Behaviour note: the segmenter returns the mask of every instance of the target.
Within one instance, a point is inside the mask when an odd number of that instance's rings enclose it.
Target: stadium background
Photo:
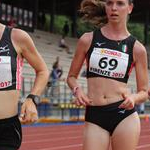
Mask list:
[[[12,18],[16,20],[17,27],[25,30],[29,33],[33,40],[38,50],[44,59],[50,71],[51,71],[53,63],[58,55],[60,58],[60,63],[63,68],[63,77],[66,78],[68,71],[73,55],[73,54],[70,55],[58,47],[58,42],[61,37],[61,32],[62,26],[65,20],[69,20],[69,24],[73,23],[73,33],[70,33],[66,39],[70,47],[72,52],[74,52],[76,45],[78,37],[83,32],[91,29],[90,24],[85,24],[79,21],[80,17],[78,13],[79,5],[82,0],[0,0],[0,21],[5,24],[9,24]],[[37,124],[29,125],[23,125],[23,141],[20,150],[82,150],[83,137],[82,133],[84,124],[82,122],[84,118],[84,108],[82,107],[79,108],[72,104],[73,97],[70,90],[65,82],[60,82],[60,94],[59,99],[52,100],[49,96],[45,96],[45,90],[42,95],[41,101],[38,105],[39,121]],[[130,23],[131,23],[129,27],[132,31],[143,43],[146,46],[148,54],[148,61],[150,66],[149,34],[150,16],[150,0],[135,0],[135,7],[133,12],[130,18]],[[136,150],[150,150],[150,120],[149,115],[150,107],[150,103],[147,102],[144,104],[145,108],[145,114],[140,115],[141,119],[142,130],[139,144]],[[23,79],[22,88],[19,106],[20,106],[22,101],[30,91],[34,80],[35,74],[31,67],[24,61]],[[38,19],[40,13],[45,13],[48,21],[45,28],[41,28],[39,25],[39,17]],[[135,86],[135,76],[133,72],[129,80],[129,86],[132,92],[136,91]],[[86,92],[86,79],[80,76],[79,81],[80,84]],[[76,30],[79,25],[80,29]]]
[[[34,41],[36,46],[46,62],[50,71],[51,71],[52,65],[58,55],[61,57],[61,66],[63,66],[64,74],[63,72],[63,77],[66,78],[67,74],[73,55],[69,55],[59,48],[58,47],[58,41],[61,37],[61,26],[59,26],[60,29],[56,29],[56,22],[58,18],[57,16],[64,16],[64,19],[60,20],[61,21],[69,20],[69,24],[73,23],[72,31],[67,38],[69,44],[73,53],[74,51],[78,36],[83,32],[92,28],[86,24],[82,23],[79,25],[80,16],[78,12],[81,0],[19,0],[1,0],[0,11],[0,19],[2,23],[7,24],[14,18],[18,28],[24,29],[30,34]],[[51,122],[74,121],[82,121],[84,118],[84,108],[82,107],[78,108],[78,107],[72,104],[73,96],[68,87],[66,82],[60,82],[60,92],[59,99],[55,100],[52,100],[51,97],[45,95],[45,92],[43,93],[41,101],[38,106],[39,115],[40,117],[39,122]],[[148,54],[148,61],[150,65],[149,58],[149,34],[150,14],[149,10],[150,6],[150,2],[146,0],[135,0],[135,7],[133,12],[130,18],[132,28],[136,28],[136,24],[139,22],[143,29],[142,32],[143,37],[142,42],[146,46]],[[33,80],[35,76],[34,72],[29,65],[25,62],[24,66],[23,75],[23,80],[21,96],[19,106],[23,98],[29,93],[33,83]],[[39,25],[39,14],[44,13],[46,17],[46,20],[49,19],[48,28],[41,28]],[[135,83],[134,72],[129,81],[129,85],[132,91],[135,92]],[[85,78],[79,76],[79,81],[82,87],[86,90],[86,85]],[[148,102],[145,104],[146,112],[149,112],[149,104]],[[87,26],[81,31],[82,26]],[[76,30],[80,25],[80,29]],[[63,21],[58,23],[63,24]]]

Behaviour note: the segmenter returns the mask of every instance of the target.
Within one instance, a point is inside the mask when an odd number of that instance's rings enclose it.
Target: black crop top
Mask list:
[[[8,27],[5,27],[5,29],[3,33],[2,37],[0,41],[0,91],[5,90],[12,90],[17,89],[17,90],[21,89],[21,76],[22,72],[23,60],[22,58],[18,57],[16,50],[15,50],[11,40],[11,33],[12,29]]]
[[[90,47],[87,53],[86,62],[87,60],[87,78],[96,77],[101,77],[113,79],[122,82],[127,83],[129,76],[134,65],[133,58],[133,49],[136,39],[131,35],[125,39],[120,41],[117,41],[109,39],[102,35],[101,31],[102,30],[98,29],[94,31],[93,35],[93,39]]]

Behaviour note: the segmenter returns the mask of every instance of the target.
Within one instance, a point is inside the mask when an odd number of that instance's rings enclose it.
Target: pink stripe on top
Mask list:
[[[128,75],[129,77],[135,64],[133,61],[132,63],[128,73]]]
[[[23,62],[23,58],[20,58],[18,55],[17,57],[17,63],[16,76],[16,89],[19,90],[21,89],[22,79],[22,74]]]

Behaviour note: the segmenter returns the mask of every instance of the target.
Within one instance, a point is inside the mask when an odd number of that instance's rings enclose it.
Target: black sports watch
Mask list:
[[[38,106],[36,105],[40,103],[40,96],[32,94],[30,94],[25,98],[31,98],[35,105]]]

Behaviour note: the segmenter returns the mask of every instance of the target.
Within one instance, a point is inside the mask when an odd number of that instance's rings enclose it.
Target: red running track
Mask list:
[[[23,127],[23,141],[20,150],[82,150],[82,140],[83,126],[85,125],[53,125],[55,126],[51,126],[27,127]],[[150,122],[142,122],[142,129],[139,144],[137,148],[137,150],[150,150]]]

